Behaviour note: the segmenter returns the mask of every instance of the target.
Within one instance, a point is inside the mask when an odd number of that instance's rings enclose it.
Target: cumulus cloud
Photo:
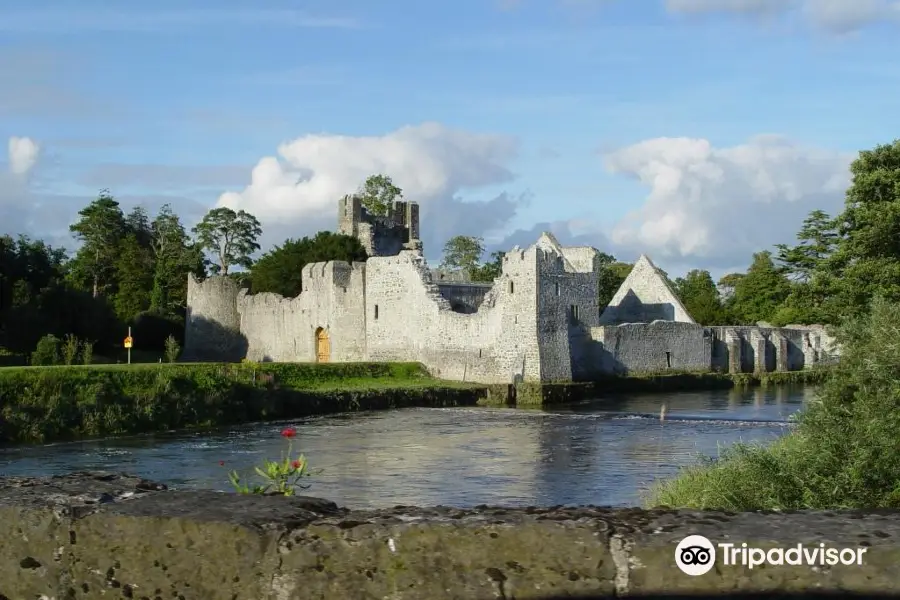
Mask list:
[[[35,165],[37,161],[40,148],[37,142],[27,137],[14,137],[9,137],[8,146],[8,163],[10,172],[16,175],[23,175],[29,172]]]
[[[844,192],[849,182],[848,166],[853,157],[842,153],[807,147],[778,136],[756,136],[743,144],[722,148],[715,147],[708,140],[687,138],[660,138],[644,141],[608,154],[604,159],[611,172],[633,177],[651,189],[641,208],[630,213],[612,229],[611,240],[618,249],[648,253],[678,264],[701,266],[730,266],[747,262],[752,253],[779,243],[793,240],[803,218],[812,210],[821,209],[834,213],[841,209]]]
[[[896,20],[900,15],[900,4],[895,0],[665,0],[666,9],[673,13],[695,14],[716,12],[763,16],[792,13],[799,13],[817,26],[840,33],[851,31],[879,21]]]
[[[408,200],[420,202],[422,234],[429,257],[439,253],[443,241],[454,234],[481,235],[501,227],[511,219],[522,200],[521,196],[499,191],[487,200],[464,201],[459,194],[510,183],[515,177],[508,165],[517,154],[518,144],[514,138],[500,135],[479,134],[449,128],[437,123],[425,123],[417,126],[408,126],[380,136],[307,135],[281,145],[276,155],[262,158],[251,172],[251,184],[240,192],[225,193],[219,198],[218,205],[247,210],[261,221],[268,243],[280,243],[284,238],[306,235],[323,228],[332,229],[336,226],[338,200],[346,194],[354,192],[369,175],[382,173],[390,175]]]

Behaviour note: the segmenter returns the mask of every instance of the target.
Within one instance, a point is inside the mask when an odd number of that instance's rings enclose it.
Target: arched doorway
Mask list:
[[[316,329],[315,335],[316,339],[316,361],[319,363],[327,363],[330,359],[330,341],[328,333],[325,329],[320,327],[321,328]]]

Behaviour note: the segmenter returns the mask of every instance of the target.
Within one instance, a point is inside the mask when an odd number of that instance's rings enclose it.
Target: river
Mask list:
[[[582,505],[641,506],[644,492],[654,479],[670,477],[681,467],[694,463],[699,455],[716,456],[720,448],[738,442],[770,442],[791,429],[787,419],[813,397],[812,387],[742,389],[611,397],[570,407],[548,410],[470,408],[412,409],[311,418],[289,422],[298,429],[294,443],[319,473],[307,480],[312,486],[305,494],[324,497],[353,508],[391,507],[397,505]],[[181,489],[200,488],[230,490],[226,469],[250,470],[265,458],[277,459],[287,444],[278,434],[287,423],[266,423],[198,433],[171,433],[0,449],[0,475],[46,475],[91,469],[125,471]],[[662,404],[667,404],[666,420],[659,420]]]

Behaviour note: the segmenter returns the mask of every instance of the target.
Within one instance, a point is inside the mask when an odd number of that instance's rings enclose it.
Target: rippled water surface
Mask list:
[[[739,391],[729,390],[606,398],[578,406],[548,411],[476,408],[414,409],[312,418],[291,422],[299,431],[294,444],[306,454],[313,468],[320,469],[307,493],[322,496],[351,507],[386,507],[400,504],[473,506],[479,504],[532,505],[583,504],[612,505],[640,505],[642,493],[654,479],[672,476],[678,468],[695,462],[700,454],[716,456],[720,447],[739,441],[768,442],[789,431],[788,418],[813,396],[810,387]],[[193,434],[174,433],[83,442],[0,449],[0,475],[47,475],[87,469],[126,471],[180,488],[229,489],[223,459],[227,468],[250,469],[264,458],[277,458],[286,446],[278,434],[285,425],[268,423]],[[668,405],[665,422],[659,421],[662,404]]]

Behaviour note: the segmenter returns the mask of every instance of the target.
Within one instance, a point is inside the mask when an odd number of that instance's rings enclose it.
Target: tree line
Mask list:
[[[168,204],[151,218],[141,206],[126,213],[107,189],[82,210],[69,230],[81,244],[74,254],[26,236],[0,236],[0,347],[15,353],[31,353],[43,335],[73,336],[96,343],[98,354],[119,348],[126,329],[132,327],[139,347],[162,351],[169,336],[182,340],[189,272],[200,278],[213,274],[237,278],[254,293],[273,292],[292,297],[300,292],[303,265],[330,260],[366,261],[366,251],[356,238],[328,231],[297,239],[290,238],[255,259],[262,227],[252,214],[227,208],[212,208],[190,232]],[[892,302],[900,301],[900,140],[860,152],[851,166],[852,182],[847,192],[843,211],[834,216],[815,209],[803,222],[794,244],[781,244],[754,254],[748,270],[728,274],[715,281],[708,270],[694,270],[669,282],[691,315],[702,325],[753,324],[762,321],[775,325],[820,323],[829,325],[865,312],[872,298],[880,296]],[[500,273],[503,251],[487,255],[482,237],[456,236],[443,247],[442,270],[464,271],[472,281],[492,282]],[[356,192],[371,215],[384,215],[403,192],[386,174],[370,176]],[[606,253],[601,255],[599,302],[606,305],[634,266]]]

